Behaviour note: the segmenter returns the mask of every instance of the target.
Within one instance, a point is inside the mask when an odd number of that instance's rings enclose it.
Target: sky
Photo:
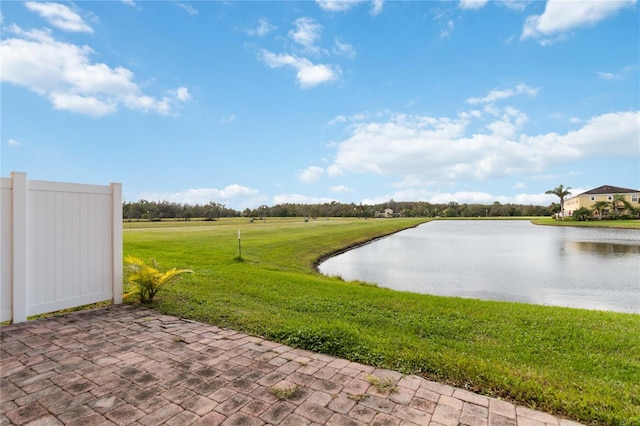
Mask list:
[[[193,204],[220,203],[237,210],[275,204],[336,202],[374,204],[391,200],[439,203],[508,203],[548,205],[558,198],[544,193],[562,184],[575,195],[604,184],[640,190],[640,13],[637,1],[506,0],[418,1],[143,1],[18,2],[5,0],[0,3],[1,176],[8,177],[12,171],[26,172],[29,179],[97,184],[122,183],[124,201],[151,200]]]

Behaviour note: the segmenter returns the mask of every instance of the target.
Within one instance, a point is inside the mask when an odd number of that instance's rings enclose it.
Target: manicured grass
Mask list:
[[[556,220],[553,218],[537,218],[530,221],[537,225],[564,226],[591,227],[621,228],[630,229],[640,229],[640,220],[635,219],[631,220],[614,220],[574,221],[570,220],[564,221]]]
[[[640,424],[640,315],[441,297],[393,291],[368,284],[324,277],[313,269],[314,262],[324,254],[420,223],[420,219],[321,219],[304,222],[300,219],[269,219],[249,224],[246,219],[224,219],[214,222],[153,223],[149,228],[126,229],[124,233],[125,255],[135,255],[147,260],[154,256],[164,267],[188,268],[195,272],[159,294],[155,308],[163,312],[235,329],[292,345],[406,373],[412,373],[592,424],[623,425]],[[242,259],[238,258],[238,228],[242,237]]]

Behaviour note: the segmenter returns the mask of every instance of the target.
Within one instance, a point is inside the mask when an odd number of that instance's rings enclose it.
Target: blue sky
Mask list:
[[[1,172],[23,171],[32,179],[103,184],[122,182],[125,200],[165,200],[192,204],[213,201],[238,209],[283,203],[416,201],[474,203],[508,202],[546,205],[558,199],[543,193],[561,184],[572,187],[574,194],[605,184],[640,189],[640,15],[637,1],[366,1],[228,2],[130,1],[1,2]]]

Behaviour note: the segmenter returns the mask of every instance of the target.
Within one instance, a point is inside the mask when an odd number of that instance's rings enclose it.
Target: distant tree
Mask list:
[[[582,221],[588,220],[592,215],[592,210],[586,207],[580,207],[573,212],[573,216],[575,220]]]
[[[623,194],[615,194],[613,197],[612,202],[611,200],[610,205],[613,209],[614,215],[616,218],[619,216],[619,212],[620,204],[628,208],[629,204],[625,199]]]
[[[571,190],[570,186],[565,188],[561,183],[560,185],[552,190],[549,190],[544,193],[546,194],[550,194],[558,196],[560,200],[560,214],[563,218],[564,216],[564,205],[565,197],[569,195],[571,195],[570,188]]]
[[[599,201],[595,203],[594,203],[592,207],[597,213],[599,221],[603,219],[603,215],[604,209],[608,207],[609,203],[605,201]]]

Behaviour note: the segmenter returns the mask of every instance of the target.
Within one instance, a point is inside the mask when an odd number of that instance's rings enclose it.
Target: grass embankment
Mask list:
[[[366,284],[325,277],[313,270],[314,261],[324,254],[417,224],[421,220],[407,219],[376,220],[338,219],[309,221],[268,219],[251,224],[246,221],[224,219],[216,222],[153,224],[151,228],[127,229],[124,234],[125,253],[148,259],[154,257],[165,267],[189,268],[196,272],[159,294],[155,308],[163,312],[232,328],[303,348],[335,355],[364,363],[416,374],[588,423],[618,425],[640,424],[640,315],[430,296],[393,291]],[[242,260],[238,259],[237,229],[242,231]]]
[[[632,219],[634,220],[622,220],[580,221],[568,220],[564,221],[560,220],[556,220],[553,218],[537,218],[530,221],[537,225],[564,226],[587,227],[621,228],[626,229],[640,229],[640,220]]]

